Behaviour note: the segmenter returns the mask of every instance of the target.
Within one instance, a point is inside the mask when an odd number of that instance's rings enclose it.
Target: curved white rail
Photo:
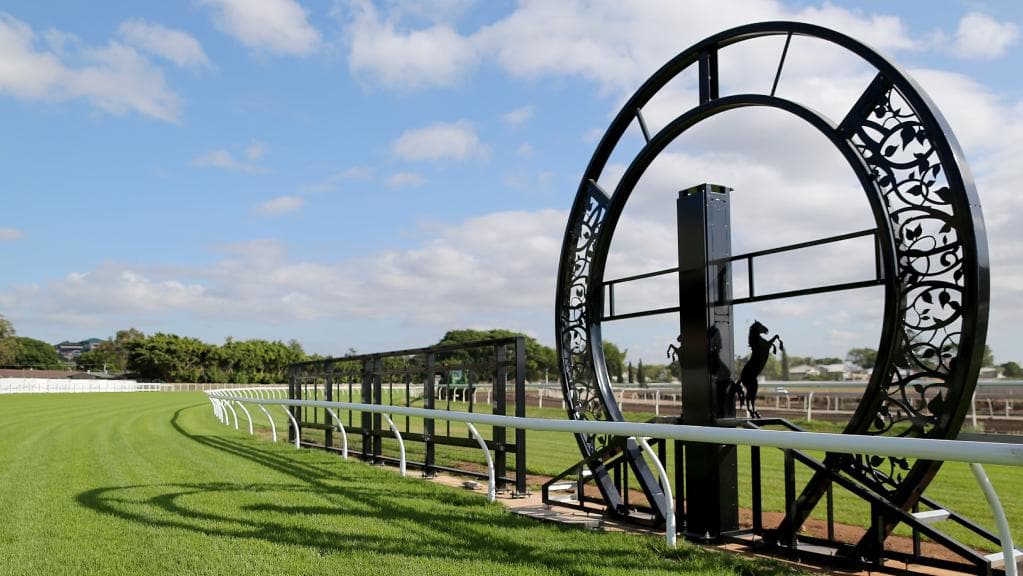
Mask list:
[[[234,420],[234,427],[236,430],[239,429],[239,425],[237,413],[232,405],[232,402],[229,400],[225,400],[224,403],[225,406],[230,412],[233,416]],[[230,425],[230,418],[228,418],[227,424]]]
[[[266,416],[269,422],[271,427],[272,437],[272,441],[276,443],[277,441],[277,436],[275,423],[273,418],[265,408],[262,404],[257,404],[260,409]]]
[[[220,417],[220,413],[217,399],[210,395],[207,395],[207,399],[211,402],[215,416],[219,421]]]
[[[220,416],[221,422],[225,425],[230,425],[230,417],[225,405],[226,401],[221,398],[218,402],[218,407],[220,412]]]
[[[656,464],[664,486],[666,497],[670,498],[670,484],[666,473],[645,438],[658,438],[718,444],[744,445],[830,452],[918,458],[932,460],[965,462],[970,464],[998,522],[1007,576],[1016,576],[1014,561],[1015,548],[1000,502],[980,464],[1023,466],[1023,446],[1010,444],[955,440],[849,435],[841,434],[741,429],[695,426],[583,420],[559,420],[485,414],[397,406],[311,400],[258,400],[232,395],[230,390],[216,390],[207,394],[246,403],[282,405],[296,429],[296,449],[300,435],[298,425],[285,406],[300,406],[356,410],[384,415],[399,438],[404,473],[404,447],[390,414],[438,419],[475,424],[487,424],[519,429],[634,437]],[[675,531],[673,527],[665,533],[668,546],[675,546]],[[673,512],[666,521],[675,522]]]
[[[396,438],[399,445],[400,457],[399,469],[402,477],[406,476],[406,452],[403,439],[399,429],[395,424],[389,414],[383,412],[383,415]]]
[[[534,430],[672,439],[695,442],[756,446],[884,456],[896,456],[958,462],[1023,466],[1023,445],[971,441],[851,435],[844,434],[738,429],[684,425],[582,420],[560,420],[461,412],[387,405],[301,400],[268,400],[258,401],[242,397],[231,397],[243,402],[356,410],[374,413],[429,418]]]
[[[483,451],[488,471],[488,501],[493,502],[496,500],[496,485],[495,470],[490,451],[484,439],[471,422],[467,422],[466,424],[471,434],[477,441]]]
[[[239,402],[235,402],[239,405],[237,406],[242,409],[247,419],[248,423],[249,434],[252,435],[254,434],[253,424],[251,415],[248,410],[243,403]]]
[[[668,510],[665,518],[666,536],[666,542],[669,547],[676,548],[676,534],[674,501],[669,477],[664,467],[655,453],[649,444],[647,438],[641,437],[637,437],[636,439],[648,457],[652,460],[659,475],[664,495]]]
[[[1017,576],[1017,570],[1015,556],[1015,550],[1012,540],[1010,528],[1003,508],[995,490],[981,464],[971,463],[971,469],[991,508],[998,531],[1002,547],[1002,558],[1005,563],[1005,570],[1006,576]]]
[[[346,431],[341,420],[333,409],[327,408],[327,412],[331,415],[341,434],[342,438],[342,457],[347,460],[348,457],[348,439]]]
[[[287,408],[287,406],[281,406],[283,410],[288,417],[294,429],[295,437],[294,444],[296,449],[300,448],[301,435],[301,431],[297,422],[295,418]]]

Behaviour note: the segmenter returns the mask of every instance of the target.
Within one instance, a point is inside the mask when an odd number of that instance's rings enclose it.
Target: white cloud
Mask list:
[[[535,151],[532,145],[528,143],[522,143],[517,147],[516,151],[516,155],[522,157],[528,157],[532,156]]]
[[[1010,22],[1000,22],[989,16],[974,11],[961,18],[956,32],[954,46],[954,54],[960,58],[971,59],[993,58],[1003,55],[1009,46],[1014,43],[1018,36],[1018,27]]]
[[[61,57],[65,56],[68,50],[72,47],[80,45],[80,40],[76,35],[52,28],[44,31],[42,34],[44,40],[49,47],[51,51]]]
[[[474,158],[485,158],[489,156],[489,148],[481,142],[473,126],[464,119],[454,123],[435,123],[420,129],[411,129],[404,132],[391,144],[391,152],[401,159],[414,161],[425,160],[457,160],[462,161]]]
[[[776,20],[808,21],[832,27],[886,51],[923,50],[929,43],[915,39],[899,17],[867,14],[830,5],[793,9],[776,0],[747,0],[725,3],[682,3],[666,0],[619,3],[590,0],[568,0],[561,2],[523,1],[509,14],[474,31],[462,33],[441,22],[418,28],[406,23],[408,10],[393,10],[384,18],[369,1],[354,3],[349,30],[349,66],[352,74],[388,88],[412,88],[450,85],[472,72],[483,59],[492,60],[515,78],[576,77],[593,82],[609,93],[629,92],[681,49],[702,39],[709,32],[757,21]],[[769,70],[777,62],[777,52],[759,55]]]
[[[202,268],[143,269],[110,262],[88,272],[71,274],[42,285],[19,286],[0,293],[3,303],[22,309],[22,316],[51,318],[61,326],[74,319],[115,322],[145,314],[158,320],[176,312],[188,317],[226,321],[256,317],[269,322],[296,320],[361,318],[419,322],[445,327],[471,316],[481,323],[493,323],[501,317],[550,305],[565,213],[546,209],[538,212],[500,212],[477,217],[445,228],[419,246],[405,250],[386,250],[334,263],[290,259],[281,241],[261,240],[216,248],[218,260]],[[466,281],[473,278],[487,278],[487,282]]]
[[[256,140],[252,140],[246,148],[245,151],[245,156],[249,162],[253,162],[257,161],[263,157],[267,150],[266,144]]]
[[[360,165],[356,165],[348,168],[340,174],[345,178],[363,180],[371,179],[374,175],[374,171],[371,167]]]
[[[82,98],[88,100],[93,106],[113,114],[132,112],[171,122],[177,121],[182,103],[180,98],[168,87],[162,72],[133,48],[116,41],[110,41],[105,47],[78,47],[75,56],[82,63],[74,67],[64,62],[67,36],[54,30],[49,34],[51,50],[37,48],[37,36],[30,27],[5,13],[0,12],[0,92],[6,92],[25,100],[61,101]],[[58,51],[52,50],[54,45],[58,45]],[[55,43],[54,38],[63,39]]]
[[[916,48],[909,34],[897,17],[867,17],[833,6],[793,11],[778,2],[767,0],[752,0],[721,5],[708,3],[684,4],[667,0],[620,4],[578,1],[556,3],[528,2],[504,19],[479,31],[476,37],[512,76],[531,79],[552,76],[572,76],[590,80],[610,92],[630,92],[665,62],[686,47],[702,39],[709,30],[716,31],[751,22],[769,20],[802,20],[825,24],[887,50]],[[773,68],[777,61],[778,52],[756,54],[758,61],[750,65],[751,72]],[[722,82],[730,81],[722,72]]]
[[[214,149],[194,158],[190,163],[191,166],[201,168],[210,168],[208,167],[258,174],[264,174],[269,172],[269,170],[261,166],[248,162],[244,162],[235,158],[232,153],[225,149]],[[251,150],[251,144],[250,149],[246,151],[246,156],[251,158],[249,153]],[[257,158],[263,154],[261,152]]]
[[[26,99],[38,99],[43,98],[56,99],[63,95],[63,84],[67,83],[70,72],[60,61],[55,53],[35,50],[35,35],[29,26],[4,13],[0,13],[0,89]]]
[[[294,212],[304,207],[305,201],[302,197],[294,196],[280,196],[259,204],[255,207],[255,211],[265,216],[270,216]]]
[[[472,43],[447,25],[437,24],[421,30],[398,31],[395,22],[382,18],[370,2],[362,2],[353,7],[353,14],[348,29],[350,48],[348,59],[349,69],[353,76],[390,88],[414,89],[436,86],[449,86],[455,84],[465,72],[473,67],[478,59]]]
[[[213,8],[215,25],[224,32],[234,37],[253,50],[292,55],[306,55],[316,50],[321,45],[321,34],[310,24],[306,11],[295,0],[200,0],[200,2]]]
[[[0,242],[15,241],[23,238],[24,234],[22,230],[16,228],[8,227],[0,227]]]
[[[400,172],[390,176],[385,180],[385,184],[390,187],[396,188],[403,187],[417,187],[425,183],[426,181],[424,177],[416,173],[406,172]]]
[[[473,5],[477,4],[477,0],[422,0],[415,2],[409,2],[402,0],[385,0],[382,7],[393,18],[403,20],[407,18],[429,22],[447,22],[455,19],[467,12]]]
[[[533,114],[533,107],[527,105],[510,111],[502,115],[501,118],[504,123],[514,126],[521,125],[530,119]]]
[[[586,144],[596,144],[600,139],[606,131],[606,128],[591,128],[584,132],[580,137],[581,141]]]
[[[167,28],[158,24],[149,23],[143,20],[136,19],[122,22],[118,29],[120,35],[126,43],[147,52],[166,59],[182,67],[187,67],[195,69],[212,68],[212,63],[204,52],[200,43],[192,36],[184,31]]]
[[[210,296],[203,285],[167,278],[154,279],[149,274],[107,262],[88,273],[72,272],[63,277],[49,281],[44,286],[34,285],[16,287],[5,296],[9,301],[23,303],[22,314],[49,319],[59,325],[95,324],[108,314],[129,315],[163,313],[179,310],[195,310],[206,303]]]
[[[622,102],[642,80],[680,50],[712,31],[756,20],[791,19],[829,26],[887,52],[943,50],[953,42],[935,42],[940,32],[917,33],[900,18],[831,6],[794,8],[769,0],[755,0],[710,6],[650,1],[621,6],[603,2],[524,2],[491,25],[461,35],[482,59],[492,59],[512,77],[530,79],[574,77],[589,81]],[[736,228],[736,249],[748,250],[828,236],[843,231],[874,227],[866,201],[847,165],[821,136],[810,129],[792,137],[791,124],[799,122],[780,113],[759,118],[730,112],[695,130],[668,156],[676,167],[653,167],[645,187],[663,194],[710,178],[737,187],[733,218],[743,226]],[[1011,333],[1011,319],[1023,320],[1023,267],[1023,230],[1014,215],[1023,213],[1023,199],[1013,191],[1023,179],[1017,158],[1023,154],[1023,103],[1007,101],[966,76],[933,70],[914,70],[914,74],[948,118],[972,164],[985,209],[992,260],[992,333]],[[788,56],[778,93],[840,120],[871,79],[873,71],[836,47],[808,38],[795,38]],[[671,266],[675,260],[674,212],[650,194],[634,197],[622,220],[622,232],[609,266],[624,274]],[[876,345],[876,292],[865,291],[849,295],[764,304],[760,309],[789,332],[803,330],[787,319],[798,311],[802,318],[818,318],[830,308],[862,307],[863,313],[828,328],[836,345],[853,337],[860,345]],[[722,52],[721,70],[723,93],[735,93],[756,82],[755,89],[769,88],[784,38],[772,38],[729,47]],[[970,57],[991,57],[1001,54],[1016,40],[1017,28],[977,14],[962,19],[955,49]],[[845,280],[833,262],[850,262],[849,268],[869,268],[870,251],[853,246],[800,258],[816,281]],[[646,106],[647,119],[654,131],[695,101],[693,79],[684,77],[662,100]],[[781,266],[772,272],[766,265],[761,279],[783,289],[801,275]],[[505,176],[508,186],[523,187],[528,182],[521,175]],[[470,73],[479,60],[465,62],[456,76]],[[592,143],[605,131],[599,127],[583,137]],[[821,346],[807,340],[804,346]]]
[[[301,191],[309,193],[316,193],[333,192],[341,189],[342,183],[346,180],[371,180],[374,176],[375,172],[371,167],[359,165],[356,165],[341,171],[331,173],[320,181],[315,183],[302,186]]]

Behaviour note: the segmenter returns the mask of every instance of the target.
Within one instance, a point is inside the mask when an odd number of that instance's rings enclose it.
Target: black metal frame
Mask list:
[[[423,385],[422,408],[450,410],[459,393],[474,411],[473,387],[481,381],[489,380],[493,385],[491,413],[501,415],[525,416],[525,343],[523,337],[509,337],[459,344],[358,355],[292,364],[288,366],[289,398],[353,402],[378,405],[412,406],[411,386]],[[475,470],[447,467],[436,463],[436,446],[441,445],[480,449],[473,437],[453,435],[449,420],[439,425],[434,418],[422,418],[422,432],[413,431],[412,418],[406,416],[403,421],[394,420],[406,442],[421,442],[424,446],[424,461],[407,460],[408,466],[422,469],[427,477],[443,470],[486,479],[487,473]],[[498,488],[502,490],[512,486],[516,494],[526,494],[526,430],[515,429],[510,442],[506,427],[494,425],[486,446],[492,451]],[[386,452],[383,440],[394,436],[380,414],[361,412],[357,422],[351,410],[339,411],[338,417],[346,418],[345,429],[349,437],[349,452],[375,463],[395,463],[399,458]],[[302,406],[288,408],[302,431],[322,430],[323,443],[300,439],[301,444],[336,452],[341,450],[334,446],[335,422],[323,408]],[[453,370],[467,370],[476,377],[464,385],[452,385],[450,377]],[[399,393],[404,392],[404,402],[395,403],[396,386]],[[289,427],[289,440],[294,441],[294,430]],[[514,458],[514,465],[509,468],[509,456]]]
[[[752,520],[752,528],[730,534],[728,540],[748,545],[756,549],[790,556],[842,563],[852,566],[868,564],[878,571],[894,570],[885,566],[885,560],[894,560],[923,566],[987,574],[994,573],[984,555],[914,516],[921,503],[930,510],[946,510],[949,514],[948,520],[972,532],[997,548],[1001,543],[999,537],[963,516],[922,495],[909,511],[893,505],[883,482],[865,481],[855,468],[835,468],[799,450],[783,449],[784,461],[785,519],[778,529],[766,528],[763,521],[760,447],[750,446]],[[825,538],[796,535],[781,529],[797,511],[795,470],[797,462],[820,474],[827,475],[831,481],[825,490],[827,534]],[[849,492],[871,505],[871,522],[864,535],[875,544],[864,557],[862,545],[851,545],[837,541],[834,533],[833,484]],[[889,533],[888,525],[894,520],[912,528],[913,553],[909,554],[885,549],[885,541]],[[762,418],[753,420],[745,419],[737,424],[749,429],[778,426],[790,431],[803,431],[799,427],[782,418]],[[921,553],[921,535],[958,555],[960,561],[928,557]]]
[[[614,284],[674,271],[664,270],[630,278],[605,281],[604,272],[612,236],[629,196],[649,165],[669,144],[694,125],[717,114],[743,107],[768,107],[788,112],[813,126],[836,147],[858,179],[874,217],[876,229],[775,249],[779,252],[871,234],[875,236],[876,276],[859,282],[767,295],[732,300],[732,304],[878,285],[884,287],[884,309],[876,366],[860,405],[844,431],[850,434],[880,434],[954,438],[962,425],[981,364],[989,309],[989,263],[979,198],[958,144],[937,108],[911,78],[873,49],[846,35],[814,25],[789,22],[768,22],[739,27],[711,36],[679,54],[650,77],[625,104],[602,138],[584,173],[567,224],[560,260],[556,304],[556,344],[568,414],[573,419],[623,420],[612,391],[601,346],[601,322],[679,310],[668,308],[616,315],[612,306]],[[793,36],[810,37],[842,47],[875,69],[876,75],[844,118],[836,123],[795,101],[775,96]],[[829,455],[823,462],[827,470],[844,469],[861,483],[880,486],[889,505],[906,512],[915,506],[942,463],[900,459]],[[767,36],[785,36],[786,40],[770,92],[720,96],[718,60],[729,45]],[[695,65],[698,74],[699,102],[657,131],[652,133],[641,110],[666,84]],[[818,472],[792,503],[794,509],[778,532],[790,540],[836,479],[827,472]],[[610,157],[634,122],[647,140],[610,194],[598,184]],[[608,506],[615,509],[622,501],[598,455],[610,439],[580,434],[576,439]],[[871,558],[878,547],[877,537],[866,537],[858,544],[856,555]],[[901,519],[887,514],[878,533],[886,537]],[[633,453],[632,465],[642,473],[647,465]],[[754,253],[731,258],[746,259],[751,272]],[[639,473],[641,483],[652,483],[652,474]],[[662,509],[663,503],[653,500],[650,506]]]
[[[550,479],[541,486],[542,503],[597,514],[610,514],[618,517],[627,518],[637,523],[652,526],[662,525],[664,520],[658,509],[645,504],[630,501],[630,480],[629,474],[632,463],[628,455],[635,446],[635,440],[624,437],[613,437],[603,448]],[[600,466],[609,472],[613,486],[623,498],[617,511],[609,509],[604,498],[595,498],[586,494],[585,488],[590,485],[598,486],[594,475],[587,476],[585,472],[595,466]],[[562,482],[569,478],[575,485],[574,501],[558,500],[550,495],[551,487]],[[654,438],[649,441],[650,446],[657,450],[658,457],[662,464],[666,461],[667,440]]]
[[[884,280],[881,267],[879,235],[877,229],[869,229],[791,245],[730,256],[727,260],[730,264],[744,260],[747,273],[747,296],[714,302],[715,305],[735,305],[818,294],[884,285]],[[756,294],[754,267],[753,263],[756,258],[851,240],[872,236],[875,247],[875,278],[851,282],[845,282],[809,288],[762,294]],[[615,314],[614,287],[617,285],[667,275],[679,273],[678,266],[665,269],[604,281],[602,285],[606,288],[606,311],[600,321],[609,321],[680,312],[680,306],[665,307],[621,314]]]

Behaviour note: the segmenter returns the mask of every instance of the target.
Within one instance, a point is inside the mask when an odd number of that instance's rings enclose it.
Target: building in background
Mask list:
[[[71,362],[79,355],[85,352],[91,351],[94,347],[104,342],[104,340],[97,338],[89,338],[89,339],[77,342],[64,341],[54,346],[57,351],[66,361]]]

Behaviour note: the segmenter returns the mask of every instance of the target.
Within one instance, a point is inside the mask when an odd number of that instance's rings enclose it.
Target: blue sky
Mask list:
[[[1017,224],[1023,180],[1023,77],[1020,73],[1023,8],[1018,2],[633,2],[483,2],[440,0],[415,4],[276,0],[199,0],[174,3],[49,3],[9,0],[0,9],[0,267],[0,311],[24,335],[51,341],[109,336],[121,328],[181,333],[217,343],[226,338],[298,339],[312,352],[374,351],[429,344],[453,327],[511,327],[553,344],[554,277],[566,216],[581,174],[599,136],[625,98],[664,61],[709,34],[754,20],[791,19],[824,24],[862,39],[901,63],[937,101],[956,132],[974,171],[985,212],[993,265],[990,343],[998,360],[1023,360],[1023,228]],[[797,227],[804,240],[869,215],[834,201],[828,191],[846,188],[847,176],[812,136],[778,118],[737,116],[713,124],[714,137],[680,142],[659,173],[676,189],[710,178],[743,190],[763,186],[804,191],[800,202],[782,193],[769,204],[735,204],[736,250],[765,247]],[[878,293],[844,295],[737,308],[739,324],[757,318],[783,334],[792,355],[841,356],[852,346],[877,346]],[[613,250],[610,275],[672,266],[675,256],[672,199],[650,190],[631,201]],[[859,88],[863,70],[833,55],[795,44],[782,88],[812,94],[824,110]],[[660,361],[678,323],[667,318],[608,327],[608,335],[648,362]],[[777,276],[829,277],[862,255],[851,251],[778,267]],[[777,55],[736,54],[736,77],[772,76]],[[635,297],[642,302],[673,298],[670,288],[653,286]],[[662,105],[665,118],[686,108],[676,94]],[[793,132],[780,159],[775,134]]]

